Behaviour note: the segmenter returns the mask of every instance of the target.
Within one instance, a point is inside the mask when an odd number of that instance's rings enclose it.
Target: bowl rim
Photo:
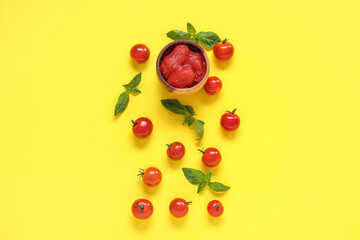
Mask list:
[[[156,62],[156,66],[157,74],[161,81],[165,86],[173,91],[182,92],[184,93],[193,91],[198,90],[204,85],[208,77],[210,69],[210,64],[206,51],[198,44],[189,40],[176,40],[172,42],[163,47],[159,54]],[[198,49],[204,58],[205,60],[206,66],[206,70],[204,76],[200,82],[192,87],[188,88],[178,88],[171,85],[167,83],[166,79],[162,76],[160,69],[160,61],[163,55],[166,50],[174,45],[178,45],[179,44],[183,44],[190,45]]]

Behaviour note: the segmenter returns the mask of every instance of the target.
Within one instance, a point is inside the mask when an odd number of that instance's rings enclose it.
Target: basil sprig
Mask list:
[[[170,111],[176,114],[185,116],[185,121],[183,124],[187,123],[189,127],[190,126],[194,123],[197,131],[200,136],[200,140],[201,139],[204,133],[204,122],[195,118],[194,115],[196,115],[195,112],[191,106],[181,104],[178,100],[174,99],[164,99],[160,101],[164,107]]]
[[[193,25],[189,23],[187,23],[187,32],[177,30],[173,30],[167,33],[168,37],[174,40],[190,40],[196,43],[200,42],[206,46],[210,48],[213,48],[217,43],[221,42],[221,40],[217,34],[213,32],[209,31],[205,32],[201,31],[197,33]]]
[[[206,186],[208,186],[215,192],[224,192],[230,189],[230,187],[223,184],[219,182],[211,182],[211,178],[212,174],[211,172],[205,175],[202,171],[190,168],[182,168],[184,175],[186,178],[191,184],[198,185],[197,193],[201,192]]]
[[[116,116],[121,113],[125,110],[129,102],[129,92],[134,93],[141,93],[141,91],[136,87],[140,84],[141,80],[141,72],[135,76],[128,84],[124,84],[123,86],[123,88],[124,86],[126,91],[122,92],[119,97],[115,107],[114,114]]]

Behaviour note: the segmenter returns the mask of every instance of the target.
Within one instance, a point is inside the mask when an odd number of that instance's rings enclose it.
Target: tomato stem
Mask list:
[[[168,148],[172,148],[172,144],[165,144]]]
[[[192,201],[188,201],[187,203],[185,200],[185,204],[189,205],[192,204]]]
[[[132,120],[131,121],[132,125],[135,126],[138,124],[136,121]]]
[[[205,151],[201,149],[196,149],[199,151],[203,154],[205,154],[206,149]]]
[[[220,208],[220,205],[218,204],[215,206],[217,211],[218,212]]]
[[[139,215],[141,215],[141,214],[144,210],[144,206],[142,203],[141,206],[135,206],[139,208],[140,208],[140,212]]]
[[[222,44],[225,44],[228,40],[226,37],[222,42]]]
[[[236,107],[233,111],[225,111],[229,113],[234,114],[237,109]]]
[[[139,168],[139,174],[136,175],[142,177],[144,175],[145,169]]]

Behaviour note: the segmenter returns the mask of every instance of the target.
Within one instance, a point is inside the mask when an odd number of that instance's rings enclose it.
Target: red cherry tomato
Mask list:
[[[169,145],[166,146],[168,146],[167,150],[167,154],[170,159],[175,160],[179,160],[184,156],[185,152],[185,148],[183,144],[179,142],[174,142]]]
[[[150,119],[149,119],[145,117],[141,117],[136,120],[137,121],[132,121],[133,126],[132,129],[133,132],[135,136],[141,139],[148,137],[151,133],[153,129],[153,125]]]
[[[174,217],[178,217],[178,218],[182,217],[186,215],[188,211],[188,205],[189,205],[193,202],[186,202],[184,199],[180,198],[175,198],[170,204],[169,208],[171,213]]]
[[[218,93],[222,88],[222,83],[220,79],[214,76],[207,78],[207,81],[204,86],[204,90],[210,95],[214,95]]]
[[[211,200],[207,206],[207,210],[210,215],[214,217],[218,217],[222,214],[224,210],[223,206],[221,202],[217,200],[213,200],[212,202]]]
[[[139,219],[146,219],[150,217],[152,215],[153,211],[153,206],[151,202],[149,200],[145,199],[139,199],[135,201],[134,202],[132,206],[132,212],[135,217]]]
[[[228,131],[233,131],[237,129],[239,127],[240,123],[240,119],[238,115],[236,114],[235,113],[236,109],[235,108],[232,112],[228,111],[222,115],[220,123],[223,128],[224,129]]]
[[[234,52],[234,48],[232,44],[226,41],[228,40],[226,38],[225,40],[216,44],[213,49],[213,52],[216,58],[222,61],[224,61],[228,60],[233,56]]]
[[[162,178],[162,174],[160,170],[158,168],[154,167],[150,167],[145,170],[140,168],[140,170],[138,176],[142,176],[143,181],[145,185],[150,186],[155,186],[159,184],[161,182]]]
[[[198,149],[199,151],[203,153],[202,160],[203,163],[208,167],[213,167],[217,166],[220,162],[222,158],[220,151],[218,149],[211,147],[206,149],[205,150],[205,151]]]
[[[130,52],[130,56],[139,63],[143,63],[147,61],[150,55],[150,51],[148,47],[146,45],[142,44],[137,44],[132,47]]]

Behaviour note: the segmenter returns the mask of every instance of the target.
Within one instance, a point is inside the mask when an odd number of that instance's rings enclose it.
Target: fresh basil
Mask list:
[[[199,41],[209,48],[213,48],[217,43],[221,42],[221,40],[216,33],[208,31],[209,32],[200,32],[196,35]]]
[[[141,80],[141,72],[135,76],[128,84],[124,84],[123,87],[124,87],[126,91],[122,92],[119,97],[117,103],[115,107],[114,115],[116,116],[121,113],[125,110],[129,102],[129,92],[136,93],[141,93],[141,91],[137,88],[136,87],[140,84]]]
[[[200,140],[201,139],[204,133],[204,126],[203,128],[204,123],[203,121],[196,119],[192,116],[196,115],[194,109],[190,106],[181,104],[178,100],[174,99],[164,99],[160,101],[164,107],[170,111],[176,114],[183,115],[185,116],[185,121],[183,124],[187,123],[189,127],[190,126],[194,123],[195,123],[195,127],[200,136]]]
[[[186,178],[191,184],[198,185],[197,193],[201,192],[206,186],[207,184],[213,191],[218,192],[222,192],[226,191],[230,189],[230,187],[218,182],[211,182],[210,183],[212,174],[210,171],[209,173],[205,175],[202,171],[190,168],[183,168],[184,175]]]
[[[129,96],[128,92],[124,92],[122,93],[121,93],[119,97],[116,105],[115,108],[114,114],[115,116],[123,112],[126,108],[128,104],[129,100]]]
[[[193,184],[199,184],[203,183],[205,179],[205,175],[202,171],[190,168],[184,168],[182,169],[185,176],[188,181]]]
[[[219,182],[209,182],[208,185],[213,191],[218,192],[222,192],[226,191],[230,189],[230,187],[223,184]]]
[[[174,40],[189,40],[191,39],[191,35],[188,33],[182,31],[174,30],[173,30],[169,32],[168,31],[167,36],[170,38]]]
[[[191,23],[187,23],[187,31],[190,35],[195,36],[196,32],[195,28],[194,27]]]
[[[221,42],[221,40],[217,34],[213,32],[209,31],[201,31],[197,33],[194,26],[190,23],[187,23],[187,33],[183,31],[175,30],[168,32],[167,35],[170,38],[174,40],[190,40],[198,44],[199,41],[206,46],[210,48],[213,48],[217,43]]]

